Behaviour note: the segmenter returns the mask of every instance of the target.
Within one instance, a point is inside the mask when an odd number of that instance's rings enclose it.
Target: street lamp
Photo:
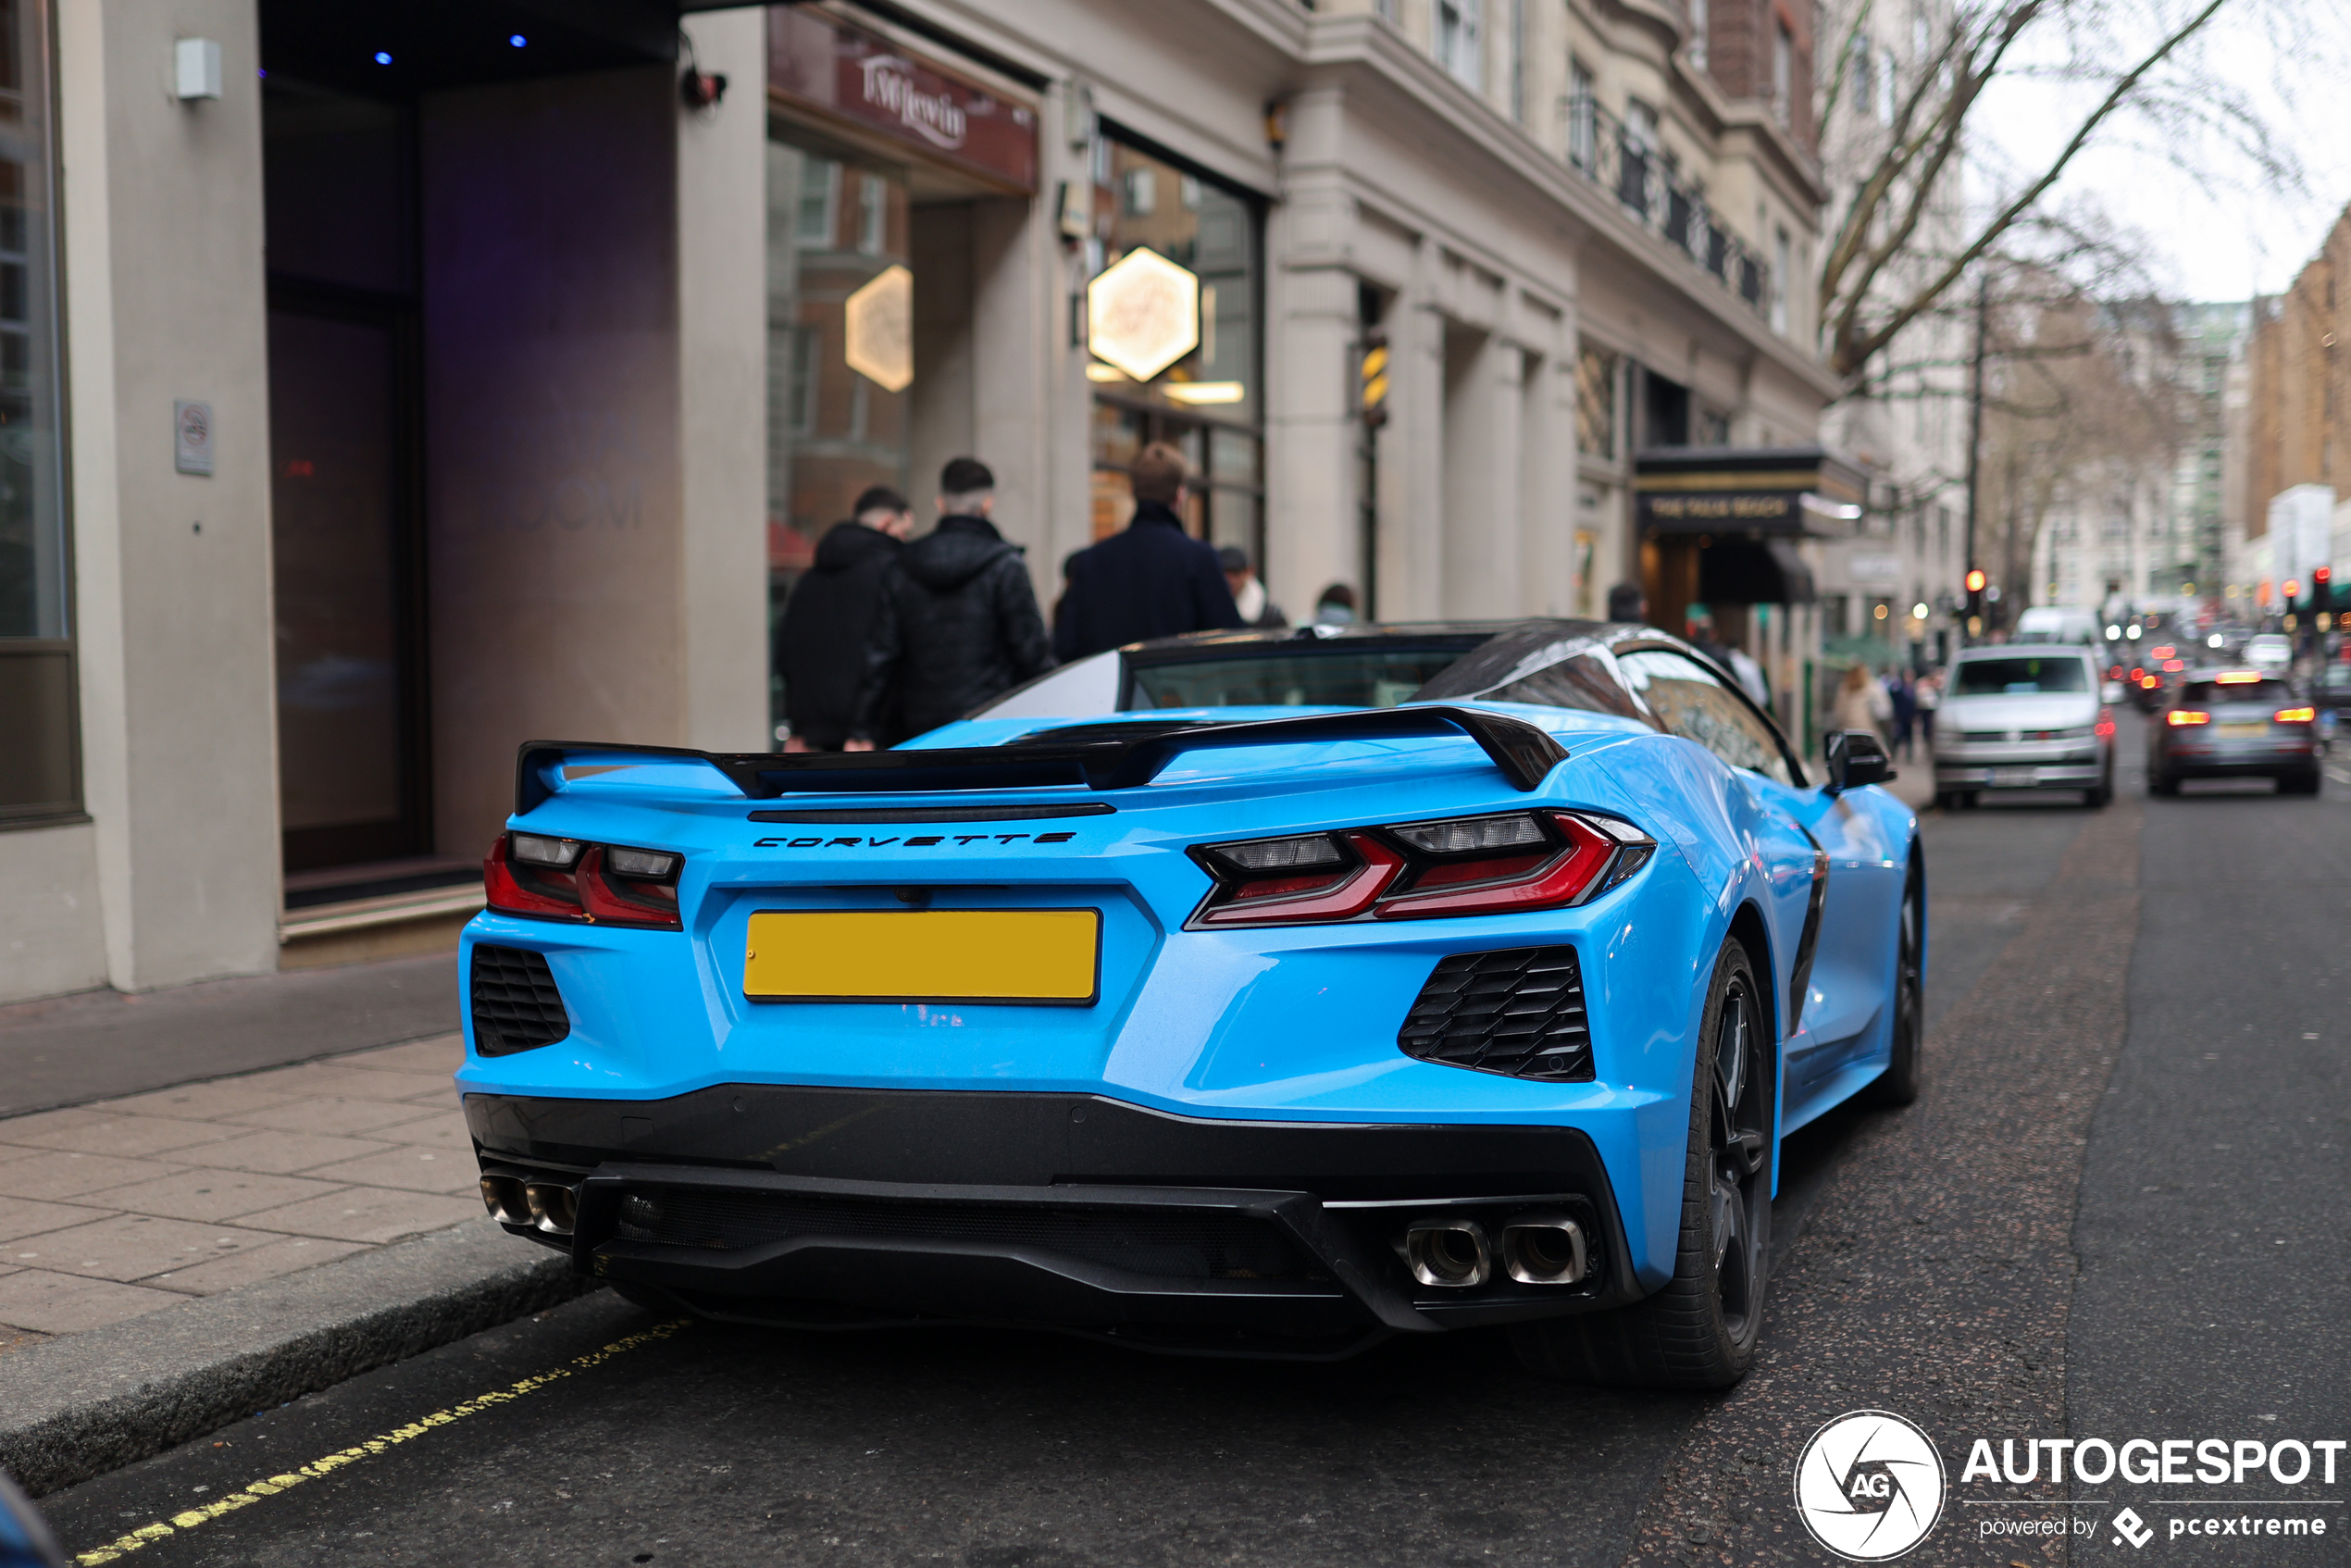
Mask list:
[[[2105,629],[2105,636],[2109,641],[2120,641],[2122,635],[2121,628],[2115,624],[2108,624]]]
[[[2138,640],[2142,634],[2142,628],[2136,624],[2132,624],[2126,628],[2125,634],[2127,638],[2133,641]]]

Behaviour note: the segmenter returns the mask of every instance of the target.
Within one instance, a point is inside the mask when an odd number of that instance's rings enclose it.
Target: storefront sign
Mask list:
[[[889,392],[902,392],[914,379],[912,345],[912,278],[905,266],[891,265],[849,295],[844,304],[844,358],[848,366]]]
[[[1196,275],[1146,247],[1137,247],[1095,278],[1088,287],[1088,349],[1098,358],[1139,381],[1148,381],[1189,354],[1200,342],[1200,286]]]
[[[819,118],[838,118],[984,177],[990,183],[1033,193],[1037,179],[1037,118],[1034,111],[913,56],[889,40],[802,8],[777,6],[769,10],[769,82],[771,93],[781,106],[814,111]]]
[[[1689,494],[1654,494],[1643,492],[1636,495],[1637,521],[1670,529],[1691,529],[1705,526],[1735,527],[1769,524],[1788,524],[1795,518],[1798,496],[1789,492],[1745,492]]]

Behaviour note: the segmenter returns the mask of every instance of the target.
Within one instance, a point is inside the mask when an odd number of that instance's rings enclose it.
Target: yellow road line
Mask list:
[[[323,1457],[289,1472],[273,1475],[206,1503],[139,1528],[76,1557],[81,1565],[106,1564],[158,1540],[190,1530],[311,1479],[319,1478],[465,1417],[512,1401],[644,1345],[668,1339],[690,1322],[682,1318],[626,1337],[561,1366],[435,1412],[353,1447]]]

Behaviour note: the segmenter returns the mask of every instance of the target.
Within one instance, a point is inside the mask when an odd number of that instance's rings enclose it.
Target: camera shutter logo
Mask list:
[[[1922,1541],[1938,1520],[1946,1497],[1946,1476],[1939,1454],[1924,1431],[1901,1415],[1864,1409],[1841,1415],[1813,1433],[1797,1461],[1794,1492],[1799,1516],[1815,1539],[1835,1555],[1852,1562],[1875,1562],[1900,1557]]]

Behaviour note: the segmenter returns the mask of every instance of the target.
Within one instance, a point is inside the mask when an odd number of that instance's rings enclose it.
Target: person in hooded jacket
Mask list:
[[[851,734],[866,665],[866,651],[886,574],[912,530],[915,516],[905,498],[889,487],[873,486],[858,496],[852,519],[835,525],[818,543],[813,567],[797,583],[786,606],[777,642],[777,667],[784,681],[790,752],[839,752]],[[880,737],[886,744],[904,737],[886,714]]]
[[[888,734],[893,702],[909,737],[965,716],[969,711],[1053,666],[1050,641],[1019,547],[1005,541],[992,523],[994,480],[985,464],[961,456],[945,465],[941,479],[940,520],[935,531],[905,547],[885,576],[867,651],[855,722],[845,750],[870,750]]]
[[[1189,475],[1187,458],[1171,443],[1152,442],[1130,465],[1129,479],[1137,506],[1128,527],[1079,553],[1071,560],[1054,631],[1054,652],[1064,663],[1138,641],[1209,629],[1240,628],[1244,624],[1214,547],[1188,534],[1180,514]]]

